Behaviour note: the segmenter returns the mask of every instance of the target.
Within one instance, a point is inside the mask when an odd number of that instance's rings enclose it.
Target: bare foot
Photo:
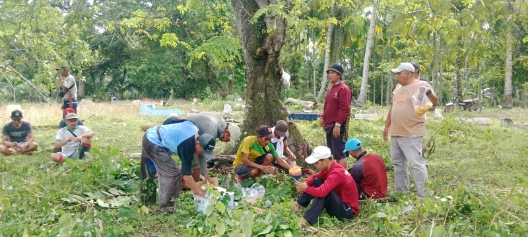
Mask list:
[[[297,201],[295,201],[292,206],[292,210],[295,212],[298,212],[300,208],[300,206]],[[304,218],[303,219],[304,221]]]

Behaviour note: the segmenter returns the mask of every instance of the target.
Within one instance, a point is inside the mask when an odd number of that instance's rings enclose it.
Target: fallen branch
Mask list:
[[[1,72],[2,71],[6,71],[15,73],[18,76],[26,83],[32,87],[34,91],[38,93],[45,101],[49,102],[51,99],[45,96],[39,91],[37,87],[36,87],[27,79],[21,74],[9,65],[5,66],[0,65]]]

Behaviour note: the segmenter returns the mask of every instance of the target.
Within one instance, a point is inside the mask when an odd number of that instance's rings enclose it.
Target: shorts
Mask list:
[[[250,172],[256,168],[254,168],[243,164],[239,164],[241,165],[236,166],[234,170],[235,173],[243,178],[247,178]],[[263,164],[264,161],[267,154],[264,154],[256,159],[254,162],[254,163],[259,164]]]
[[[69,154],[69,155],[64,152],[57,152],[66,158],[77,159],[83,159],[85,158],[84,153],[87,152],[91,152],[91,147],[80,146],[80,147],[73,152],[74,153]]]
[[[346,130],[345,126],[341,126],[340,131],[340,136],[337,138],[333,136],[333,129],[335,125],[329,125],[327,129],[325,126],[326,137],[327,143],[327,147],[330,148],[332,154],[334,159],[337,160],[346,159],[348,154],[343,152],[345,148],[345,140],[347,136],[346,135]]]
[[[194,153],[191,165],[192,165],[192,169],[195,170],[193,169],[198,169],[200,168],[199,159],[199,154],[195,153]]]

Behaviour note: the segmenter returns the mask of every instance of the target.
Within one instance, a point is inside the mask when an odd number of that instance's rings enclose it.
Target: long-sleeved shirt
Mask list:
[[[327,93],[325,101],[323,113],[322,115],[325,126],[335,124],[335,123],[344,124],[346,120],[350,113],[350,109],[352,98],[352,93],[349,87],[345,83],[341,82],[330,87]]]
[[[309,177],[305,182],[308,186],[305,192],[317,198],[323,198],[327,196],[333,190],[337,195],[341,197],[342,201],[348,205],[356,215],[359,213],[359,198],[357,189],[354,181],[350,173],[344,168],[340,165],[333,161],[331,166],[329,170],[320,172],[316,174]],[[323,184],[317,188],[312,186],[313,181],[315,178],[319,178],[325,181]]]
[[[354,165],[348,170],[352,175],[356,183],[360,184],[366,194],[371,198],[377,199],[386,197],[387,185],[387,176],[385,164],[383,160],[379,155],[375,154],[367,154],[367,152],[363,152],[358,158]]]

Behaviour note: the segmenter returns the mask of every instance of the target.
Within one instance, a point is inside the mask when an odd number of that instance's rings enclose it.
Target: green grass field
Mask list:
[[[0,156],[0,236],[246,236],[524,236],[528,228],[527,174],[528,154],[527,129],[500,126],[500,118],[509,117],[517,124],[528,124],[528,111],[524,109],[503,110],[485,107],[481,114],[457,111],[440,120],[429,112],[427,126],[429,134],[424,140],[435,139],[435,152],[426,158],[429,169],[429,177],[427,182],[428,196],[423,202],[417,200],[414,193],[398,197],[398,203],[369,203],[362,205],[360,215],[351,221],[339,221],[324,214],[317,225],[309,228],[299,226],[302,213],[291,212],[291,205],[296,195],[287,176],[283,174],[256,180],[268,188],[264,200],[270,200],[272,205],[261,202],[253,206],[242,202],[233,210],[225,210],[220,201],[210,208],[208,217],[197,212],[190,191],[183,192],[178,202],[178,212],[172,215],[154,214],[139,202],[139,160],[127,157],[129,153],[140,152],[142,133],[139,128],[141,124],[160,124],[165,118],[139,116],[139,105],[125,104],[80,104],[79,117],[96,133],[93,144],[94,152],[88,162],[69,162],[59,165],[49,160],[50,152],[44,150],[52,145],[61,113],[56,104],[21,105],[26,119],[35,126],[35,140],[40,146],[39,151],[32,155]],[[393,192],[392,171],[389,154],[389,144],[381,139],[381,135],[388,108],[373,107],[354,112],[378,112],[381,118],[376,121],[352,120],[349,134],[362,140],[367,151],[380,154],[385,160],[388,168],[389,192]],[[314,146],[325,144],[323,130],[314,122],[296,122],[307,141]],[[176,101],[170,107],[179,108],[186,112],[192,109],[221,112],[224,103],[220,101],[204,101],[197,105],[184,101]],[[487,117],[492,119],[492,125],[473,125],[463,121],[475,117]],[[233,175],[221,175],[221,186],[232,187],[234,179]],[[233,117],[240,121],[243,112],[237,111]],[[353,164],[353,158],[349,158],[349,164]],[[2,118],[4,124],[10,120]],[[299,107],[289,107],[293,111]]]

